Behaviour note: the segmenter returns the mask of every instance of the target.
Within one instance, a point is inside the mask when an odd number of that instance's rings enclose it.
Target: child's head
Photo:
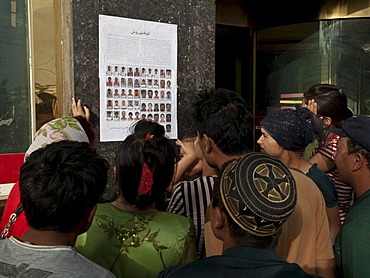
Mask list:
[[[348,107],[347,100],[347,96],[343,93],[341,89],[334,85],[330,84],[315,84],[308,89],[304,94],[303,102],[307,105],[309,100],[314,99],[317,104],[317,114],[322,117],[325,123],[330,126],[337,127],[341,127],[343,121],[353,115],[352,111]]]
[[[163,136],[158,137],[149,132],[144,136],[141,134],[130,134],[122,143],[116,157],[116,179],[121,197],[126,201],[140,209],[144,209],[154,204],[162,201],[165,195],[166,188],[170,185],[173,178],[175,168],[176,154],[174,145],[171,140]]]

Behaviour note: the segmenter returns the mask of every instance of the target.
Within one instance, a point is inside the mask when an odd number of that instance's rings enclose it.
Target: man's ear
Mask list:
[[[328,126],[331,126],[332,122],[332,119],[329,117],[324,117],[323,120],[324,124]]]
[[[213,148],[214,142],[210,137],[207,136],[209,135],[203,134],[203,140],[205,148],[205,150],[207,153],[211,152],[212,148]]]
[[[351,169],[353,172],[361,169],[364,165],[365,163],[365,167],[367,167],[366,163],[364,156],[360,153],[354,153],[353,159],[352,163],[353,162]]]
[[[89,223],[91,224],[93,220],[97,207],[97,205],[95,205],[91,210],[88,216],[88,223]]]
[[[81,234],[87,231],[90,227],[92,223],[97,207],[96,204],[90,211],[86,210],[83,217],[77,227],[75,228],[78,234]]]
[[[215,215],[214,219],[214,223],[213,225],[215,229],[222,229],[227,223],[227,218],[224,212],[219,207],[215,207],[214,210]]]

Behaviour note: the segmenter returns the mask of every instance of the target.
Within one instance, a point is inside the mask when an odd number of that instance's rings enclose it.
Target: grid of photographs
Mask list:
[[[172,86],[171,69],[161,68],[143,67],[132,65],[108,65],[106,71],[106,109],[107,121],[122,121],[126,123],[131,121],[135,121],[141,119],[148,119],[163,125],[165,128],[166,132],[171,132],[172,113],[173,109],[172,100],[173,87]]]

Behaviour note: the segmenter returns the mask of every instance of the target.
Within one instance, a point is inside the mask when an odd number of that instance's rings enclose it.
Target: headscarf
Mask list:
[[[297,106],[296,109],[283,109],[270,113],[262,120],[260,124],[275,141],[282,147],[287,150],[299,150],[306,147],[309,144],[316,139],[321,140],[324,132],[323,125],[319,118],[309,110],[309,109]]]
[[[37,132],[34,140],[26,152],[26,159],[30,154],[38,149],[43,148],[47,145],[56,142],[64,140],[72,141],[85,142],[89,143],[89,140],[83,128],[77,119],[73,117],[61,117],[53,120],[43,125]]]

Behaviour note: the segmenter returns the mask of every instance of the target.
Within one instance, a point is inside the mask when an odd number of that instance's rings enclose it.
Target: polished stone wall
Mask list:
[[[191,116],[192,106],[197,91],[207,88],[214,87],[215,65],[215,26],[216,2],[212,0],[164,0],[160,1],[144,0],[137,1],[117,0],[74,0],[72,5],[73,19],[73,49],[74,95],[88,104],[99,115],[99,60],[98,15],[100,14],[152,21],[176,24],[178,25],[178,70],[177,74],[178,112],[178,137],[180,138],[194,129],[194,122]],[[97,149],[113,164],[115,152],[120,142],[98,142]],[[114,193],[113,168],[111,171],[108,189],[104,196],[105,200],[113,199]],[[100,137],[98,125],[95,130],[97,138]]]

